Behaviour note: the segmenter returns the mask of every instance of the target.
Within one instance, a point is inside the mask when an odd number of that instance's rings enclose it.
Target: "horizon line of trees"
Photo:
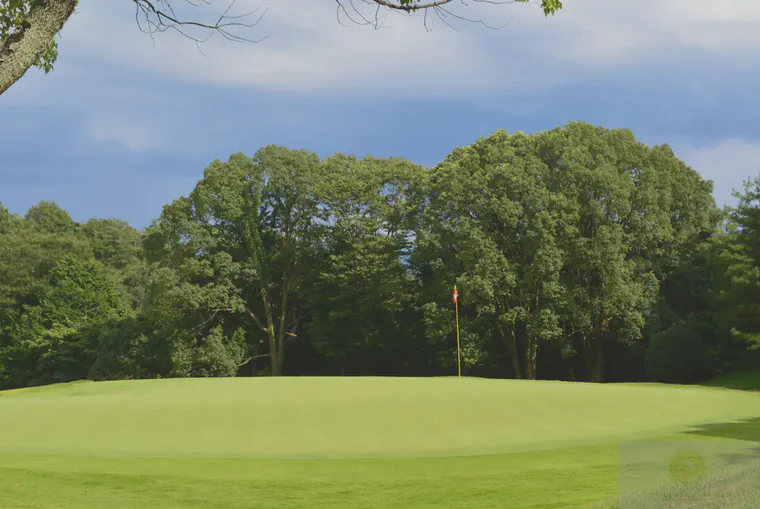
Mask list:
[[[85,379],[281,375],[450,375],[457,370],[451,290],[459,288],[463,373],[472,376],[604,381],[696,382],[727,370],[757,366],[760,333],[760,178],[746,182],[737,207],[719,211],[712,197],[712,184],[678,159],[667,145],[646,147],[627,129],[610,130],[574,121],[560,128],[531,135],[499,131],[455,151],[432,169],[398,158],[362,158],[340,154],[321,159],[308,151],[266,145],[251,158],[240,153],[209,165],[193,191],[165,206],[160,217],[142,232],[117,219],[94,219],[78,224],[53,202],[39,202],[20,218],[0,206],[0,389]]]

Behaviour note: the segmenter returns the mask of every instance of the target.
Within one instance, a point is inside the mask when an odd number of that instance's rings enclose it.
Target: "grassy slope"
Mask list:
[[[538,382],[438,379],[298,379],[172,380],[73,385],[0,393],[0,508],[193,507],[410,507],[574,507],[615,494],[617,477],[617,441],[637,437],[671,436],[694,425],[760,416],[760,398],[751,393],[643,384],[598,385]]]
[[[755,391],[760,391],[760,370],[756,371],[744,371],[727,374],[716,378],[706,383],[705,386],[720,387],[731,389]]]

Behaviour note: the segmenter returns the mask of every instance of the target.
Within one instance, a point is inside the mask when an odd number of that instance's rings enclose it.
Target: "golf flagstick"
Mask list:
[[[456,320],[456,328],[457,350],[457,359],[458,375],[458,379],[461,379],[461,364],[460,341],[459,325],[458,314],[458,292],[456,286],[454,288],[452,299],[455,304]]]

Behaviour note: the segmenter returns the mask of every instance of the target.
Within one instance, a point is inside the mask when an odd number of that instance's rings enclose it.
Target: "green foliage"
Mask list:
[[[58,233],[62,234],[74,232],[76,225],[67,212],[62,209],[53,201],[42,201],[30,208],[25,216],[26,220],[34,224],[37,228],[50,233]]]
[[[37,228],[31,221],[25,220],[12,221],[0,240],[0,307],[17,309],[24,304],[36,304],[42,293],[51,269],[64,256],[70,254],[83,258],[91,257],[91,247],[83,240],[74,235],[51,232]]]
[[[172,361],[174,366],[171,375],[181,377],[227,377],[236,375],[245,351],[245,330],[237,329],[229,338],[225,335],[221,324],[210,330],[206,336],[201,338],[194,337],[190,334],[181,332],[173,338],[174,347]]]
[[[660,382],[677,383],[691,383],[703,380],[709,375],[707,364],[707,355],[706,346],[698,332],[682,324],[675,324],[667,329],[655,335],[650,342],[647,351],[645,361],[647,373],[651,380]]]
[[[309,286],[306,291],[309,316],[308,331],[314,345],[320,354],[334,363],[341,373],[368,373],[408,371],[415,361],[414,344],[410,342],[411,331],[406,329],[414,320],[414,281],[403,263],[412,248],[410,238],[413,232],[408,222],[411,188],[420,171],[418,167],[400,159],[380,160],[369,158],[362,160],[351,157],[336,155],[324,161],[324,173],[319,189],[320,214],[324,222],[319,229],[321,241],[314,257],[314,271],[308,276]]]
[[[740,371],[716,377],[706,382],[704,385],[718,387],[722,387],[727,389],[757,391],[760,391],[760,371]]]
[[[46,320],[50,322],[78,328],[85,322],[106,322],[119,317],[118,311],[121,306],[120,294],[117,289],[117,283],[109,275],[102,264],[95,260],[81,260],[67,255],[51,269],[48,290],[40,302]]]
[[[411,11],[415,11],[421,8],[424,8],[434,2],[430,2],[426,0],[398,0],[398,5]],[[541,4],[542,9],[547,16],[560,10],[563,6],[561,0],[541,0]],[[532,0],[516,0],[517,2],[524,3],[530,2]]]
[[[560,0],[541,0],[541,6],[546,16],[551,15],[562,9],[563,5]],[[520,2],[526,3],[531,0],[517,0]]]
[[[94,219],[78,225],[55,202],[39,202],[21,219],[0,206],[0,387],[13,387],[59,380],[300,374],[448,375],[456,374],[456,335],[451,290],[458,285],[463,373],[474,376],[624,381],[649,376],[658,380],[691,381],[741,366],[752,367],[760,333],[760,212],[760,179],[748,183],[738,208],[722,216],[711,197],[712,185],[675,157],[668,145],[648,148],[626,130],[609,130],[576,121],[561,128],[531,135],[500,131],[454,151],[434,168],[426,169],[399,158],[382,159],[338,154],[322,159],[306,151],[266,145],[251,157],[240,154],[210,164],[191,193],[172,202],[144,233],[116,219]]]
[[[131,379],[148,377],[169,373],[170,355],[167,350],[156,355],[151,355],[150,347],[155,346],[156,340],[151,344],[152,337],[144,325],[134,318],[128,318],[117,323],[111,324],[103,328],[98,336],[98,347],[94,361],[88,372],[87,377],[96,380],[108,380]]]
[[[14,216],[0,203],[0,234],[8,233],[7,232],[10,227],[13,220]]]
[[[130,226],[127,222],[115,219],[91,219],[81,226],[81,231],[92,247],[95,259],[108,266],[118,270],[122,270],[138,262],[142,255],[142,237],[139,231]]]
[[[723,300],[732,325],[731,329],[735,339],[745,343],[754,349],[760,347],[760,176],[745,182],[743,193],[734,193],[740,202],[735,209],[729,211],[730,219],[734,226],[730,234],[730,240],[723,254],[726,266]]]
[[[281,147],[267,146],[258,151],[252,159],[237,153],[226,163],[216,161],[207,168],[203,178],[189,196],[181,198],[165,208],[160,220],[148,232],[146,243],[149,259],[156,263],[151,285],[153,296],[149,299],[157,305],[152,311],[158,319],[172,320],[176,324],[177,338],[186,327],[195,326],[209,330],[220,320],[227,319],[249,330],[249,351],[258,353],[263,338],[271,360],[273,374],[280,374],[284,366],[286,333],[291,333],[298,324],[296,301],[302,279],[308,268],[305,262],[316,239],[314,226],[319,215],[315,194],[315,185],[319,178],[320,165],[317,157],[305,151],[292,151]],[[188,340],[178,340],[178,345],[186,345]]]
[[[53,203],[44,202],[31,208],[25,219],[15,218],[0,236],[0,388],[85,378],[99,348],[98,339],[103,329],[123,319],[127,312],[128,303],[119,273],[114,273],[92,258],[92,246],[78,234],[68,215]]]
[[[94,359],[98,348],[97,340],[102,328],[122,318],[124,312],[122,299],[116,282],[98,261],[82,260],[67,255],[55,265],[50,273],[45,293],[36,306],[28,307],[18,325],[11,330],[11,337],[17,339],[15,355],[29,361],[35,359],[33,371],[30,366],[20,366],[34,377],[28,382],[33,384],[68,381],[85,378]]]
[[[566,127],[531,136],[499,132],[455,151],[429,174],[423,194],[426,201],[418,238],[417,269],[432,298],[440,299],[456,282],[474,306],[465,309],[464,327],[477,327],[480,334],[491,334],[507,347],[514,376],[536,377],[540,346],[563,341],[562,351],[581,351],[590,379],[604,380],[604,359],[613,343],[643,341],[642,331],[657,298],[659,281],[680,262],[681,251],[703,241],[702,233],[714,230],[719,216],[710,195],[711,188],[698,174],[678,161],[667,147],[648,148],[637,142],[628,130],[609,131],[582,123],[570,123]]]
[[[10,36],[28,24],[29,17],[32,10],[42,3],[40,0],[3,0],[0,4],[0,44],[7,40]],[[52,70],[58,55],[58,49],[57,42],[53,39],[46,50],[40,57],[34,65],[42,69],[47,73]]]
[[[27,17],[31,6],[31,0],[5,0],[0,6],[0,41],[6,40],[17,28],[23,24]]]
[[[542,158],[556,173],[554,186],[566,196],[568,205],[564,211],[563,243],[568,254],[562,277],[567,293],[567,327],[583,350],[588,373],[592,380],[604,380],[604,359],[612,341],[631,342],[641,340],[643,328],[656,300],[659,281],[675,265],[680,248],[700,241],[700,232],[714,230],[717,216],[709,185],[696,172],[677,160],[667,146],[649,149],[636,141],[629,130],[610,131],[581,123],[571,123],[563,129],[557,129],[539,135]]]
[[[428,273],[433,285],[440,279],[449,281],[446,287],[432,291],[448,293],[455,283],[461,288],[466,301],[474,306],[463,322],[464,335],[469,336],[470,328],[492,331],[509,348],[514,376],[535,378],[538,342],[551,340],[560,336],[557,309],[562,293],[559,278],[563,255],[557,243],[557,233],[562,197],[545,188],[542,182],[549,173],[534,154],[533,141],[520,133],[512,137],[501,131],[469,147],[455,150],[429,177],[425,191],[430,200],[422,217],[423,230],[419,238],[421,271]]]

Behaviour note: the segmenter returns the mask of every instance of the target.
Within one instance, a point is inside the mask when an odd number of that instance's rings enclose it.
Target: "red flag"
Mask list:
[[[455,287],[453,292],[452,301],[455,303],[457,303],[458,299],[458,292],[456,286]]]

